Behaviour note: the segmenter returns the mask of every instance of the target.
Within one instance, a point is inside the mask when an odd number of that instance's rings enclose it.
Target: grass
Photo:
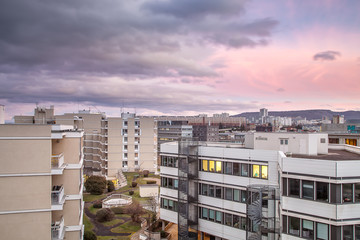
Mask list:
[[[113,226],[120,223],[122,223],[126,222],[122,219],[114,219],[114,220],[107,222],[101,223],[105,226]]]
[[[111,232],[118,233],[134,233],[141,229],[140,223],[134,223],[131,221],[129,221],[117,227],[111,229]]]
[[[108,195],[104,194],[100,195],[96,195],[86,194],[86,192],[83,196],[83,200],[86,202],[91,202],[97,200],[99,200],[106,197]]]
[[[92,230],[94,227],[90,220],[86,215],[85,213],[83,216],[83,220],[85,227],[85,231],[90,230]]]
[[[96,214],[96,212],[100,210],[102,208],[94,208],[92,204],[89,208],[89,210],[91,213]]]
[[[131,239],[131,235],[127,236],[97,236],[97,240],[129,240]]]

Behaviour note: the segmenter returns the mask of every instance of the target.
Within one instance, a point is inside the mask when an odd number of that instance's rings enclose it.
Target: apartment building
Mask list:
[[[179,239],[319,239],[360,239],[360,175],[358,170],[360,166],[360,148],[348,145],[328,145],[327,134],[312,134],[262,133],[259,135],[248,135],[247,147],[231,143],[208,143],[187,140],[161,144],[161,187],[160,191],[161,201],[160,218],[178,224]],[[280,150],[285,145],[289,148]]]
[[[83,188],[83,132],[75,129],[71,126],[52,125],[14,124],[0,125],[0,188],[2,192],[0,198],[0,225],[1,239],[32,239],[36,240],[43,239],[83,239],[83,212],[84,204],[82,196]]]
[[[169,120],[171,121],[157,121],[158,127],[158,149],[160,149],[160,144],[167,142],[177,141],[181,138],[192,138],[193,136],[193,126],[189,125],[187,121],[173,121]]]
[[[219,126],[215,125],[193,125],[193,137],[201,141],[217,142],[220,140],[219,133]]]

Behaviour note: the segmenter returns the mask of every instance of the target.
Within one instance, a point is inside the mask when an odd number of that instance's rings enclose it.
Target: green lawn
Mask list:
[[[96,212],[100,210],[102,208],[94,208],[92,204],[89,208],[89,209],[91,213],[96,214]]]
[[[113,226],[120,223],[124,223],[125,221],[121,219],[115,219],[113,220],[108,222],[104,222],[103,225],[106,226]]]
[[[93,225],[90,220],[86,215],[85,213],[83,216],[83,220],[85,227],[85,231],[90,230],[92,230],[94,226]]]
[[[106,197],[107,196],[106,194],[98,195],[93,195],[86,193],[84,193],[83,196],[83,200],[86,202],[91,202],[97,200],[99,200]]]
[[[140,223],[134,223],[131,221],[129,221],[117,227],[111,229],[111,232],[118,233],[134,233],[141,229]]]

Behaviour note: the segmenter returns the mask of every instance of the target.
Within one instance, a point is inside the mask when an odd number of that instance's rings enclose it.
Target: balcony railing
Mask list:
[[[63,204],[64,196],[64,190],[63,186],[53,186],[52,188],[51,195],[52,205],[59,205]]]
[[[65,218],[61,217],[60,221],[56,221],[52,223],[51,229],[52,231],[52,240],[57,240],[64,239],[65,227],[64,223],[64,219]]]
[[[54,168],[60,168],[64,163],[64,158],[63,153],[61,153],[57,155],[52,155],[51,160],[51,167]]]

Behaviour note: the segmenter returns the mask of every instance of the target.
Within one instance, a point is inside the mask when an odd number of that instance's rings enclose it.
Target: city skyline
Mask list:
[[[124,2],[106,1],[98,2],[94,0],[85,2],[76,1],[48,2],[4,1],[0,10],[1,27],[0,44],[0,104],[6,105],[6,120],[15,115],[32,113],[36,102],[43,106],[56,105],[56,114],[91,108],[100,110],[110,115],[119,115],[121,109],[132,109],[141,115],[194,115],[201,113],[229,112],[233,114],[267,108],[271,111],[282,110],[329,109],[335,111],[360,110],[359,101],[360,53],[358,47],[360,36],[360,17],[356,12],[360,7],[360,2],[354,0],[290,1],[205,1],[142,1]]]

